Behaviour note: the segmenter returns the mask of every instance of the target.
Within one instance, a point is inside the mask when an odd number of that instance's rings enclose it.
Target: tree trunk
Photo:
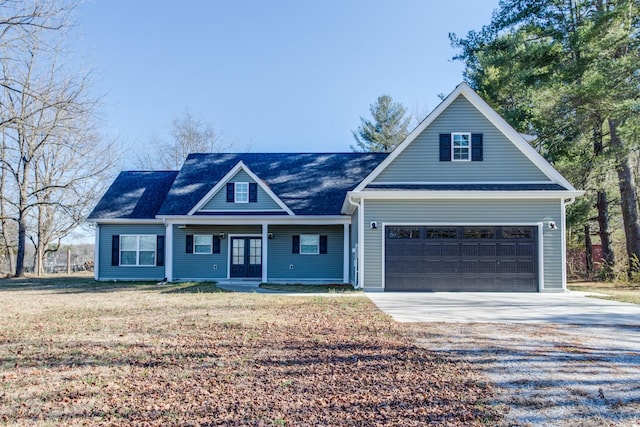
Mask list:
[[[617,121],[613,119],[609,119],[609,123],[611,138],[611,146],[615,148],[618,152],[616,168],[617,172],[620,192],[620,201],[624,226],[626,247],[628,259],[628,274],[630,278],[633,273],[640,272],[640,221],[637,192],[635,186],[634,172],[629,154],[624,151],[622,142],[617,134]]]
[[[591,278],[593,273],[593,251],[591,237],[590,233],[591,233],[589,224],[585,224],[584,228],[585,240],[585,271],[587,278]]]
[[[612,244],[610,232],[609,204],[605,189],[600,189],[597,193],[596,203],[597,215],[597,219],[599,227],[598,233],[602,249],[602,258],[601,273],[606,280],[613,279],[613,269],[615,265],[615,255]],[[603,119],[597,114],[593,120],[593,146],[594,156],[597,158],[603,155],[604,148],[602,127],[603,123]]]
[[[23,212],[21,212],[18,221],[18,246],[17,251],[16,262],[15,277],[24,277],[25,273],[24,262],[25,257],[26,237],[26,220],[25,216]]]
[[[602,247],[602,253],[603,259],[601,271],[605,279],[611,279],[613,276],[613,268],[615,264],[615,255],[612,246],[610,235],[609,218],[608,199],[605,191],[598,191],[596,206],[598,213],[598,219],[599,228],[598,232]]]

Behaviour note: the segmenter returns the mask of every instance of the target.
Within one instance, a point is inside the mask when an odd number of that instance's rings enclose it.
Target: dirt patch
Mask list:
[[[534,426],[600,426],[605,425],[640,426],[640,327],[501,324],[426,323],[422,324],[404,324],[410,333],[425,348],[453,357],[460,357],[492,380],[496,391],[495,407],[506,415],[503,425]]]

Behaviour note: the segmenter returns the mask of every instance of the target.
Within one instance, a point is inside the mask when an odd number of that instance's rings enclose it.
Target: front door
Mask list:
[[[231,244],[230,277],[262,277],[262,264],[261,260],[262,254],[262,240],[258,237],[231,237]]]

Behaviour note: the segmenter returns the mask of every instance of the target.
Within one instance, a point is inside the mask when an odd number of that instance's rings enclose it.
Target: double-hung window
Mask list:
[[[249,201],[249,183],[245,182],[239,182],[235,183],[235,202],[238,203],[248,203]]]
[[[157,235],[120,235],[120,266],[156,266],[156,253]]]
[[[300,254],[319,254],[320,240],[320,235],[306,235],[302,234],[304,235],[300,235]]]
[[[213,239],[213,235],[194,235],[194,253],[199,254],[212,254]]]
[[[451,134],[452,154],[452,161],[471,161],[471,133],[455,132]]]

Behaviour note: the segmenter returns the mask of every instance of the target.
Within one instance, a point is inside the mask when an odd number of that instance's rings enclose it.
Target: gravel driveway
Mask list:
[[[607,324],[599,324],[582,321],[578,314],[567,319],[582,324],[558,323],[560,311],[550,308],[548,320],[537,310],[530,310],[533,321],[518,311],[517,320],[504,321],[505,312],[496,313],[494,304],[473,297],[445,293],[416,297],[434,301],[433,309],[426,303],[417,305],[414,297],[406,298],[408,305],[403,309],[398,300],[390,299],[389,294],[371,298],[381,308],[402,321],[421,346],[465,360],[487,376],[496,389],[495,403],[505,414],[505,425],[512,426],[640,426],[640,315],[634,315],[634,310],[640,310],[639,306],[600,304],[602,300],[576,299],[576,304],[584,304],[585,319],[594,318],[606,323],[608,319],[619,319],[621,312],[625,313],[625,322],[612,321]],[[411,309],[440,316],[443,305],[458,307],[468,320],[457,318],[454,323],[426,319],[417,324]],[[531,300],[541,295],[527,295],[513,301],[515,307],[531,306]],[[577,295],[567,299],[560,298],[559,310]],[[461,301],[468,301],[466,311]],[[592,307],[599,307],[596,313]]]

